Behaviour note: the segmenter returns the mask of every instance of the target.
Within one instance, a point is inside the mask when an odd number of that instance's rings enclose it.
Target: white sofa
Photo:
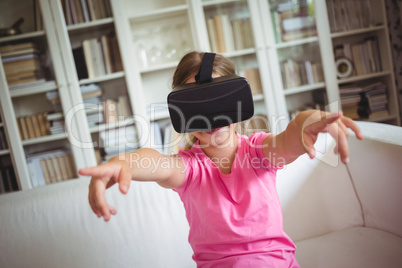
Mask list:
[[[296,257],[302,267],[312,267],[339,268],[402,267],[402,128],[373,123],[360,123],[366,140],[359,141],[353,136],[349,137],[351,154],[349,168],[353,183],[346,168],[332,152],[333,140],[326,135],[321,135],[317,144],[318,158],[311,160],[305,155],[279,172],[277,184],[284,215],[284,228],[298,246]],[[93,214],[87,202],[88,177],[57,184],[0,196],[0,267],[83,267],[87,268],[94,267],[196,267],[191,258],[193,252],[187,241],[188,228],[182,204],[177,194],[170,190],[166,190],[153,183],[142,183],[132,182],[129,193],[124,197],[115,186],[107,192],[107,200],[118,209],[118,214],[106,223]]]

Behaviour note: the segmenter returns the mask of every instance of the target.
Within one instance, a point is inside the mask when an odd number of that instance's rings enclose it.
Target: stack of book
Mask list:
[[[112,11],[111,6],[109,0],[62,0],[62,4],[67,25],[87,22],[104,18],[112,17]]]
[[[39,51],[35,43],[29,42],[24,43],[13,44],[2,46],[0,48],[0,52],[8,85],[12,86],[13,85],[21,84],[31,82],[45,82],[44,75],[41,65]]]
[[[251,24],[250,19],[248,18],[230,20],[229,16],[226,14],[222,15],[217,15],[206,19],[211,48],[213,52],[214,51],[220,53],[230,52],[243,49],[250,48],[254,46]]]
[[[90,84],[88,85],[82,85],[80,88],[85,108],[86,109],[87,119],[89,127],[93,127],[104,122],[104,108],[101,102],[101,97],[103,93],[101,87],[96,84]]]
[[[372,81],[362,85],[362,90],[363,94],[362,98],[366,98],[368,102],[365,102],[367,108],[369,112],[369,118],[375,117],[384,116],[389,114],[388,108],[387,85],[381,81]]]
[[[351,0],[326,0],[329,20],[331,32],[335,32],[344,31],[363,28],[372,26],[376,23],[372,19],[371,1],[369,0],[349,1]]]
[[[27,116],[22,116],[17,118],[17,123],[21,139],[24,140],[40,137],[45,136],[51,134],[51,124],[49,121],[47,112],[43,112],[45,113],[39,113]]]
[[[0,157],[0,194],[6,193],[9,192],[18,191],[19,189],[16,179],[15,173],[14,170],[10,156],[2,156],[4,157]]]
[[[342,55],[351,60],[353,63],[354,68],[353,75],[362,75],[382,71],[382,66],[379,48],[378,39],[375,35],[364,39],[363,41],[355,43],[346,43],[339,45],[334,48],[335,55]]]
[[[282,81],[285,88],[293,88],[305,85],[318,83],[324,81],[324,77],[322,65],[321,61],[314,62],[308,61],[310,60],[304,61],[297,61],[290,59],[288,59],[280,63],[282,76]]]
[[[71,153],[62,149],[54,150],[40,153],[32,154],[27,156],[27,163],[30,174],[31,181],[33,187],[36,187],[57,182],[63,181],[77,177],[75,165],[73,157]]]
[[[102,156],[102,160],[105,161],[109,160],[112,157],[118,154],[132,151],[138,148],[138,143],[137,134],[134,125],[129,126],[111,129],[104,131],[100,132],[100,136],[99,136],[101,140],[99,144],[103,152]]]
[[[274,21],[277,43],[290,41],[308,37],[317,35],[317,32],[315,22],[315,18],[311,17],[308,12],[308,6],[307,1],[301,1],[296,5],[290,1],[278,4],[277,9],[273,12],[272,17]]]
[[[360,93],[362,92],[362,88],[360,86],[353,84],[350,85],[345,85],[340,87],[339,89],[341,100],[341,104],[342,110],[344,115],[351,118],[351,119],[356,120],[360,119],[359,112],[358,114],[359,104],[361,100],[361,96]]]
[[[50,113],[48,113],[46,118],[49,123],[49,130],[50,134],[58,134],[63,133],[67,130],[65,128],[64,115],[63,115],[61,103],[58,91],[50,91],[46,93],[46,96],[53,108],[53,111]]]
[[[93,78],[123,70],[123,67],[116,37],[113,32],[112,33],[103,35],[98,38],[94,38],[83,40],[81,46],[73,49],[73,53],[79,79]]]

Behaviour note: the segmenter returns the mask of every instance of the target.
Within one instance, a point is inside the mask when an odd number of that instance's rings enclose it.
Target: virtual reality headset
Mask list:
[[[199,72],[195,78],[196,82],[182,85],[175,87],[169,95],[167,99],[170,117],[173,126],[176,132],[180,133],[184,133],[196,131],[209,131],[213,129],[223,127],[231,124],[249,119],[254,115],[254,105],[250,86],[246,78],[232,74],[216,78],[212,78],[213,66],[214,59],[216,54],[212,53],[204,53],[203,58]]]

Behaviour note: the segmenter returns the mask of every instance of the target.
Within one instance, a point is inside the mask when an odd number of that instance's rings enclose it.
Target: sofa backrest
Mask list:
[[[350,143],[350,150],[351,154],[349,168],[356,187],[357,193],[362,203],[365,221],[365,225],[371,227],[387,231],[402,237],[402,127],[398,127],[390,125],[375,123],[360,122],[359,125],[362,130],[365,137],[364,141],[354,142]]]
[[[277,186],[282,208],[284,220],[284,230],[294,241],[298,241],[350,227],[363,226],[363,221],[362,214],[358,200],[352,186],[346,167],[333,152],[335,141],[329,134],[320,134],[315,145],[317,153],[316,158],[311,159],[305,154],[292,163],[277,172]],[[349,142],[355,142],[356,138],[352,137]]]

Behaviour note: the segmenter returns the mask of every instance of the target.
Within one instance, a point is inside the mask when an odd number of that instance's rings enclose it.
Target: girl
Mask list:
[[[106,163],[96,167],[81,169],[79,174],[92,177],[89,189],[89,202],[94,213],[108,221],[116,212],[115,208],[107,204],[104,195],[105,190],[117,182],[122,193],[127,193],[131,180],[144,181],[155,181],[161,186],[176,191],[183,202],[190,227],[189,240],[194,252],[193,258],[199,267],[299,267],[294,256],[295,245],[283,230],[281,209],[276,190],[275,181],[277,169],[296,160],[299,156],[307,152],[311,159],[315,156],[314,144],[320,132],[329,132],[337,142],[336,152],[340,154],[343,163],[348,163],[348,128],[355,132],[358,138],[362,140],[362,134],[355,123],[340,112],[332,114],[318,111],[304,111],[290,122],[285,131],[277,135],[259,132],[249,137],[238,134],[235,130],[236,124],[209,131],[192,131],[192,143],[190,149],[182,150],[176,155],[163,155],[152,149],[143,148],[131,153],[116,156]],[[195,82],[194,76],[198,73],[204,53],[190,52],[183,57],[175,71],[173,79],[173,87],[187,83]],[[234,65],[227,59],[220,55],[216,55],[213,67],[213,77],[235,73]],[[148,158],[146,167],[140,165],[142,158]]]

